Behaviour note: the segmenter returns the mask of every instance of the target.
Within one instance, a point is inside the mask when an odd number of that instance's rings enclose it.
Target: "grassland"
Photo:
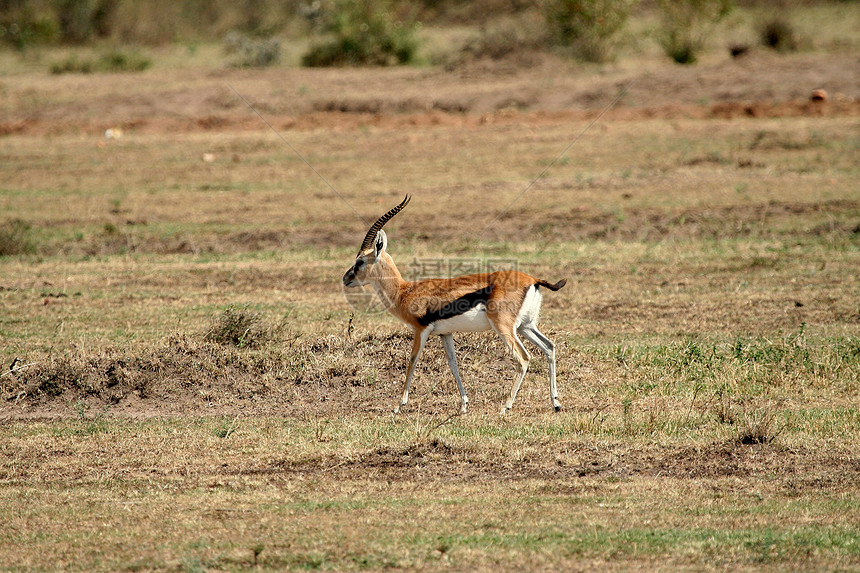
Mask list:
[[[0,569],[7,570],[634,570],[859,570],[860,566],[860,201],[855,72],[832,75],[844,99],[814,106],[804,97],[819,73],[841,69],[853,56],[807,52],[790,56],[753,55],[744,62],[718,61],[690,69],[621,63],[599,74],[547,60],[533,70],[488,63],[456,70],[241,71],[172,63],[135,75],[50,76],[23,65],[0,79],[4,94],[0,207],[0,397]],[[464,416],[439,343],[428,345],[410,405],[402,416],[391,415],[411,341],[392,317],[355,308],[363,300],[343,293],[339,283],[370,220],[409,193],[415,195],[410,207],[387,226],[392,254],[406,274],[437,264],[510,260],[529,273],[570,284],[544,298],[543,330],[558,343],[562,413],[550,412],[544,360],[536,356],[513,413],[497,416],[515,370],[501,343],[484,334],[457,338],[471,410]],[[243,94],[330,184],[323,183],[228,87]],[[761,78],[748,101],[725,93],[720,78]],[[620,81],[628,94],[592,127],[591,121],[617,94]],[[118,127],[123,137],[106,139],[105,129]]]

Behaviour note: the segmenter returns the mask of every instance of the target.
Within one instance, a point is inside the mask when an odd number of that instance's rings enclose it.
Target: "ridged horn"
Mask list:
[[[359,253],[366,251],[372,247],[377,234],[387,222],[403,209],[409,202],[411,197],[407,194],[402,202],[383,215],[371,226],[362,243]]]

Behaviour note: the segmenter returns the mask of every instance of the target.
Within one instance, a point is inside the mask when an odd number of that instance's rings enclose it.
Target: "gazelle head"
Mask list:
[[[343,284],[347,287],[357,287],[373,282],[376,271],[376,264],[386,252],[387,244],[387,237],[382,227],[406,206],[410,200],[410,196],[406,195],[403,201],[383,215],[370,227],[362,243],[353,265],[343,276]]]

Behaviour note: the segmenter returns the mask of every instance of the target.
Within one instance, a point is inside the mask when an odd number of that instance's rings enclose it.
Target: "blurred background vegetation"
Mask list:
[[[223,43],[235,66],[262,67],[279,63],[282,40],[299,38],[308,39],[300,61],[305,66],[358,65],[391,65],[416,63],[422,26],[470,27],[479,31],[462,42],[457,58],[503,58],[522,51],[547,50],[586,62],[605,62],[614,59],[618,45],[636,34],[647,34],[660,45],[666,56],[681,64],[693,64],[715,27],[737,8],[759,11],[754,42],[780,51],[793,51],[803,46],[791,18],[792,9],[823,4],[807,0],[548,0],[533,2],[521,0],[178,0],[4,0],[0,5],[0,46],[24,52],[43,46],[78,46],[147,47],[176,43]],[[114,53],[100,61],[65,62],[52,71],[56,73],[145,68],[148,62],[128,50]],[[655,24],[649,30],[631,30],[630,21],[647,13]],[[857,5],[856,0],[828,0],[830,4]],[[736,50],[741,53],[749,46],[739,45]]]

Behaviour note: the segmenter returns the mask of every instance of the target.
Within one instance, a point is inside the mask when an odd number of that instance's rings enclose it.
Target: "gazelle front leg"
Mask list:
[[[413,346],[408,366],[406,378],[403,386],[401,398],[398,406],[394,409],[394,413],[399,413],[402,406],[406,405],[408,401],[409,391],[415,367],[420,357],[422,351],[427,341],[429,334],[429,329],[425,328],[419,332],[416,330],[413,342]]]
[[[444,334],[446,335],[441,335],[442,341],[448,357],[449,366],[453,374],[459,390],[461,398],[461,406],[460,413],[465,415],[469,401],[467,396],[459,374],[453,338],[452,334]]]

